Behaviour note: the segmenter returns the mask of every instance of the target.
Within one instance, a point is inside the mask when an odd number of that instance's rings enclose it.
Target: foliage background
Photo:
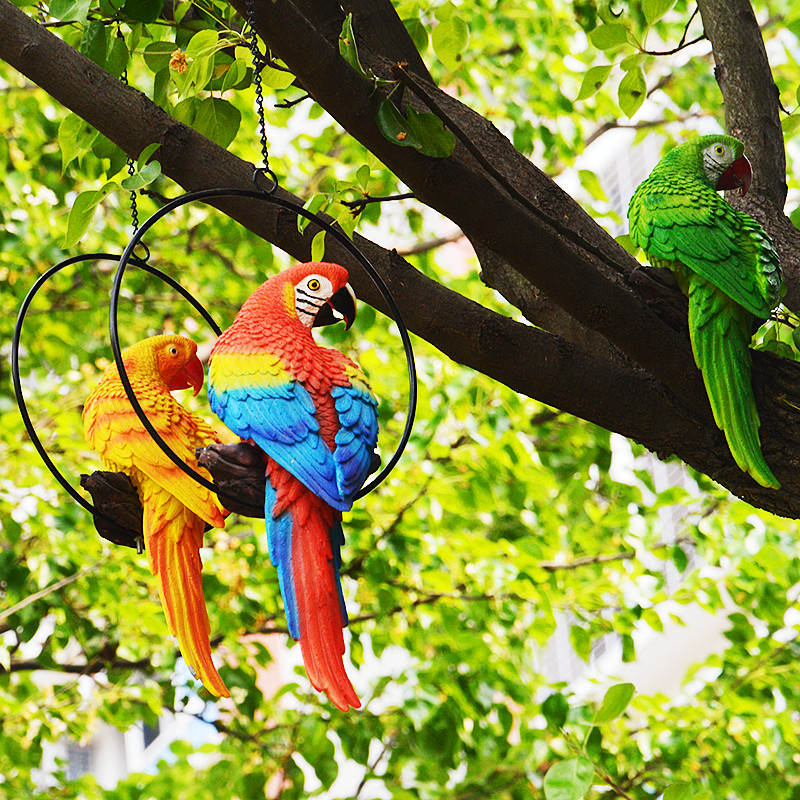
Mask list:
[[[799,798],[797,551],[795,523],[752,509],[697,473],[675,486],[655,486],[650,456],[620,437],[530,400],[448,361],[415,339],[421,382],[420,415],[409,450],[390,480],[360,503],[346,522],[345,592],[352,619],[349,657],[365,710],[342,716],[312,690],[300,668],[273,698],[262,696],[255,671],[273,658],[250,634],[267,633],[269,647],[286,640],[275,572],[269,563],[262,523],[237,518],[207,538],[205,588],[225,679],[236,701],[216,709],[203,690],[174,678],[176,658],[144,559],[99,540],[87,516],[59,490],[27,439],[13,399],[7,360],[16,310],[36,277],[68,252],[121,251],[130,232],[127,192],[110,190],[78,238],[75,198],[126,178],[122,152],[3,65],[0,112],[0,334],[4,358],[0,365],[0,596],[0,782],[5,797],[29,798],[36,790],[43,745],[66,736],[86,742],[101,720],[121,729],[155,721],[164,708],[194,714],[221,734],[212,745],[179,744],[155,774],[132,774],[113,789],[101,789],[90,775],[71,781],[59,764],[48,796],[70,798],[305,797],[337,785],[330,797],[528,798],[627,797]],[[520,150],[568,186],[591,214],[610,228],[622,222],[583,152],[630,128],[637,140],[659,133],[665,148],[693,131],[721,128],[720,100],[706,41],[660,56],[702,33],[686,2],[511,2],[396,2],[435,78],[509,135]],[[255,163],[260,159],[248,62],[235,13],[222,2],[182,2],[163,15],[146,0],[57,0],[24,7],[115,75],[123,74],[175,116]],[[341,201],[404,191],[393,176],[310,100],[279,108],[303,95],[279,70],[264,74],[271,165],[288,188],[382,243],[405,249],[418,269],[485,305],[517,314],[482,283],[464,246],[418,247],[443,233],[443,220],[416,201],[368,205],[357,221]],[[32,417],[49,451],[73,481],[99,463],[81,439],[80,404],[110,358],[105,303],[113,264],[101,262],[59,275],[37,298],[24,328],[23,371]],[[255,286],[286,263],[286,257],[221,214],[192,206],[166,219],[150,244],[155,264],[176,276],[226,325]],[[638,644],[660,633],[694,604],[728,620],[727,648],[692,666],[685,690],[668,695],[618,690],[614,666],[593,681],[566,682],[545,667],[548,646],[563,635],[586,663],[604,636],[619,651],[618,670],[636,661]],[[382,442],[387,452],[399,435],[407,390],[395,330],[365,306],[347,337],[333,330],[328,340],[359,358],[381,400]],[[127,343],[169,328],[210,344],[213,336],[164,285],[132,270],[126,279],[122,328]],[[800,10],[787,1],[756,4],[784,110],[798,107]],[[178,191],[166,178],[145,174],[149,195],[138,199],[143,216]],[[784,116],[791,203],[796,203],[797,114]],[[169,65],[178,48],[189,57],[186,74]]]

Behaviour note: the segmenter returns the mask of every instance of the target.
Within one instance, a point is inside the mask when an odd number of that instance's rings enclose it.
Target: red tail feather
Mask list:
[[[270,459],[268,470],[269,479],[277,490],[278,497],[274,512],[276,516],[286,510],[292,514],[292,562],[291,573],[300,631],[300,642],[304,662],[309,679],[316,690],[324,692],[337,707],[344,711],[354,708],[360,708],[361,704],[347,675],[343,661],[345,647],[342,629],[346,622],[342,615],[339,592],[339,579],[335,565],[330,530],[340,518],[339,513],[301,484],[296,478]]]

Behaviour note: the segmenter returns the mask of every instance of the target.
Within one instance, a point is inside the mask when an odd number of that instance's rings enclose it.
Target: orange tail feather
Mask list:
[[[177,638],[182,655],[208,690],[216,696],[229,697],[229,692],[212,661],[210,645],[210,626],[202,586],[200,549],[204,530],[204,521],[172,497],[160,491],[157,498],[144,498],[144,517],[145,546],[151,570],[158,582],[159,592],[170,632]]]

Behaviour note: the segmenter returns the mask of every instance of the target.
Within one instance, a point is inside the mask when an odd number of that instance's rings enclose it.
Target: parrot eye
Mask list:
[[[720,144],[719,144],[715,146],[714,150],[717,155],[723,155],[724,153],[724,147]]]
[[[169,354],[173,356],[177,356],[178,354],[178,349],[174,345],[169,348]]]
[[[307,285],[308,289],[315,292],[319,290],[321,286],[320,282],[317,278],[313,278],[309,280]]]

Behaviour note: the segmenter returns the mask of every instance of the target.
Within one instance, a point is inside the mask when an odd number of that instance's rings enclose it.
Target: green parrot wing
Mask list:
[[[679,262],[714,285],[757,317],[767,318],[780,299],[781,281],[778,257],[767,235],[754,219],[734,209],[717,193],[693,182],[670,181],[668,188],[652,186],[652,181],[645,181],[634,196],[629,213],[631,236],[651,260],[665,264]]]

